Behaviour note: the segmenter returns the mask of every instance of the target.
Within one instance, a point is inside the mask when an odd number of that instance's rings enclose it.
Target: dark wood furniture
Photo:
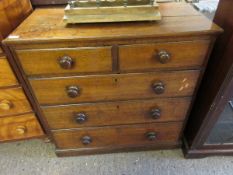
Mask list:
[[[210,61],[200,89],[185,131],[185,136],[184,153],[187,158],[203,157],[210,155],[232,155],[233,153],[233,113],[229,101],[231,101],[233,96],[233,77],[232,79],[233,71],[233,13],[232,8],[233,4],[233,0],[220,0],[219,6],[215,15],[214,22],[216,23],[224,29],[224,33],[218,38],[212,54],[210,58]]]
[[[164,19],[160,22],[120,23],[100,24],[65,25],[62,21],[64,13],[64,8],[46,8],[36,9],[28,19],[3,42],[13,55],[12,60],[20,70],[32,97],[31,99],[38,114],[43,122],[49,135],[56,145],[56,153],[60,156],[88,154],[127,150],[152,149],[159,148],[164,149],[180,146],[180,140],[191,102],[194,97],[217,35],[222,32],[220,28],[185,3],[166,3],[159,5]]]
[[[11,141],[40,137],[44,135],[40,125],[35,115],[25,94],[21,86],[21,81],[18,81],[7,59],[8,55],[3,50],[0,43],[0,66],[1,64],[0,73],[0,142]],[[30,1],[26,0],[2,0],[0,3],[0,17],[1,15],[0,24],[0,42],[4,38],[22,22],[32,11]],[[13,70],[17,72],[16,68]]]

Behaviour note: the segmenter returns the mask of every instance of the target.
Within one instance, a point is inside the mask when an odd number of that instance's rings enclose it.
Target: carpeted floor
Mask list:
[[[21,142],[0,144],[0,175],[233,175],[233,157],[213,157],[191,160],[184,159],[181,150],[157,151],[136,152],[128,153],[121,153],[87,156],[75,157],[57,158],[54,152],[54,148],[52,144],[44,143],[39,140]]]

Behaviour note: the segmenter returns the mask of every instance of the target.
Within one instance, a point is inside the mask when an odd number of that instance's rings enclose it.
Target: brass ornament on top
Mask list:
[[[160,14],[157,2],[154,0],[69,0],[67,5],[65,9],[64,21],[68,24],[81,23],[91,23],[114,22],[119,22],[140,21],[154,21],[161,20],[161,14]]]

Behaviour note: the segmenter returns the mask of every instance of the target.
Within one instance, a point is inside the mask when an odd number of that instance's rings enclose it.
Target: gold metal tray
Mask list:
[[[69,3],[65,9],[65,13],[64,20],[67,23],[88,23],[111,22],[117,22],[138,21],[152,21],[161,20],[161,16],[158,8],[158,4],[153,0],[83,0],[79,1],[69,1]]]

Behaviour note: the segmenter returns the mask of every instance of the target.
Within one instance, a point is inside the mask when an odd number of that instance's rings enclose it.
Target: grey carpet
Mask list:
[[[0,145],[0,175],[233,175],[233,157],[213,157],[191,160],[184,159],[181,150],[155,151],[120,153],[100,155],[75,157],[57,158],[54,153],[54,148],[52,144],[44,143],[39,140],[34,140],[30,141],[26,141],[13,143],[5,143]]]

